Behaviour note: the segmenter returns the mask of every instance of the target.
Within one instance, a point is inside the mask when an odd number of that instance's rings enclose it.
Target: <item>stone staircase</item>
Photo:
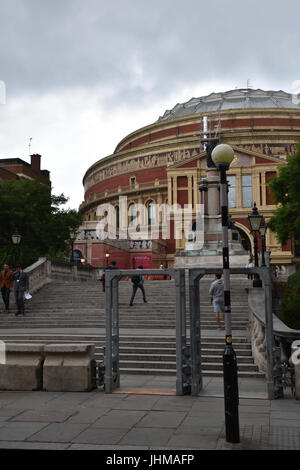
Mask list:
[[[100,283],[92,281],[82,282],[57,282],[53,281],[42,288],[26,305],[26,316],[14,316],[15,310],[12,294],[10,314],[0,313],[1,340],[8,341],[56,343],[63,342],[87,342],[95,344],[97,359],[102,359],[105,340],[105,297]],[[143,304],[141,292],[137,292],[133,308],[129,306],[131,291],[131,282],[122,281],[119,288],[120,338],[120,364],[121,372],[128,374],[174,375],[176,371],[175,310],[175,290],[174,281],[145,281],[145,286],[148,303]],[[240,377],[261,376],[252,358],[250,344],[247,337],[248,313],[247,298],[245,287],[250,285],[247,279],[236,278],[231,280],[232,324],[234,344]],[[222,355],[224,347],[224,332],[217,331],[215,318],[207,291],[213,278],[204,278],[200,285],[201,310],[202,363],[204,375],[215,376],[222,376]],[[187,310],[187,328],[189,328],[189,314]]]

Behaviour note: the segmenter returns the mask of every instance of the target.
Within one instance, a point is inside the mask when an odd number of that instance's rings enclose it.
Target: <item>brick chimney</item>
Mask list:
[[[40,167],[41,155],[37,154],[33,154],[32,156],[31,154],[31,166],[34,171],[39,172],[40,172]]]

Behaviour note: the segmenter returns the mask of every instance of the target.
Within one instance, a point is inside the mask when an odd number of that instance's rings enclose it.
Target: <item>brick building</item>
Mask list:
[[[240,89],[192,99],[167,111],[155,123],[134,131],[120,142],[112,155],[102,158],[89,168],[83,178],[84,190],[84,202],[79,206],[85,220],[75,246],[94,266],[105,266],[108,260],[116,259],[120,268],[133,268],[140,264],[146,267],[173,266],[174,253],[183,250],[186,241],[185,237],[174,240],[174,220],[171,220],[171,236],[167,239],[158,238],[154,240],[99,239],[95,230],[100,218],[96,208],[108,202],[114,206],[118,238],[121,220],[120,207],[120,197],[126,197],[128,223],[136,218],[136,204],[143,204],[147,208],[144,222],[150,226],[154,208],[158,205],[190,204],[196,219],[195,204],[200,204],[205,193],[198,190],[198,181],[206,175],[206,154],[203,144],[203,136],[208,134],[218,136],[219,141],[231,145],[235,152],[235,158],[228,172],[230,214],[238,230],[238,234],[250,251],[253,246],[253,241],[249,228],[247,216],[251,212],[254,201],[267,221],[276,209],[267,186],[268,181],[277,174],[279,165],[286,165],[286,157],[296,151],[295,143],[300,140],[300,104],[295,104],[291,95],[282,91],[272,91]],[[291,264],[295,257],[291,240],[285,247],[278,244],[275,234],[268,231],[266,242],[272,264]]]
[[[50,185],[50,172],[47,170],[41,170],[41,155],[37,154],[33,154],[31,157],[31,162],[29,163],[19,158],[8,158],[0,159],[0,180],[8,180],[25,178],[34,179],[40,182],[45,184]]]

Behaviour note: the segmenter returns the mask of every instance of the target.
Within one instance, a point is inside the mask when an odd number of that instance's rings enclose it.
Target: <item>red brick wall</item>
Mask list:
[[[120,186],[129,186],[130,182],[130,177],[135,175],[137,183],[153,182],[154,186],[154,180],[157,178],[161,180],[166,180],[167,176],[165,166],[156,168],[141,170],[112,177],[106,180],[96,184],[87,190],[85,194],[85,199],[87,199],[91,193],[94,194],[99,194],[111,189],[117,188]]]

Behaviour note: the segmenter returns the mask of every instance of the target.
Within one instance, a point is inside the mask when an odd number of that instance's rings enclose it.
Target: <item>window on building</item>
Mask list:
[[[118,228],[119,230],[120,224],[120,213],[119,206],[115,206],[115,210],[116,224],[116,228]]]
[[[154,224],[155,222],[155,201],[152,200],[147,203],[147,209],[148,225],[150,226]]]
[[[250,175],[242,175],[242,206],[245,207],[252,207],[252,176]]]
[[[231,176],[227,176],[229,192],[228,193],[228,204],[229,208],[235,208],[236,206],[236,176],[232,175]]]
[[[136,207],[135,203],[133,203],[129,205],[128,210],[128,225],[134,225],[137,215],[136,211]]]

